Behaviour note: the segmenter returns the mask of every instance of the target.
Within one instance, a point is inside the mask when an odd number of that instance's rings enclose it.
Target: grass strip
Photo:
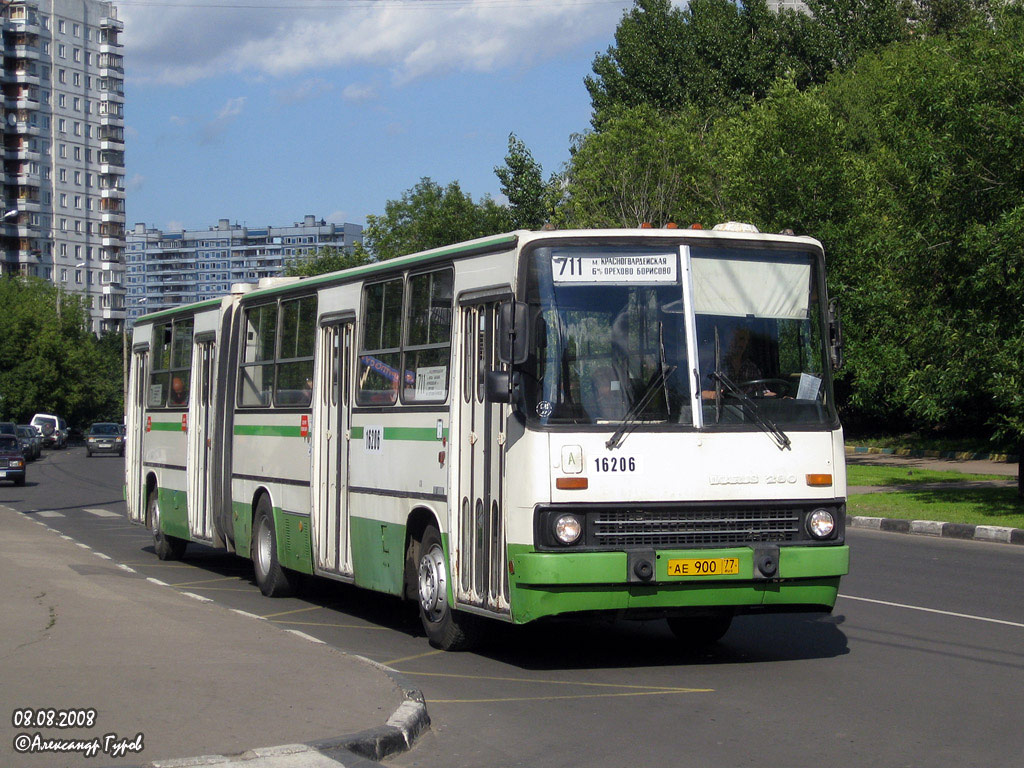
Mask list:
[[[997,480],[998,481],[1013,480],[1011,476],[988,474],[971,474],[953,471],[920,469],[886,465],[873,465],[847,464],[847,482],[849,486],[902,486],[923,484]]]
[[[853,494],[848,497],[847,510],[850,515],[916,520],[928,520],[975,525],[987,525],[1024,528],[1024,500],[1018,497],[1016,488],[923,488],[896,492],[882,492],[867,494]]]

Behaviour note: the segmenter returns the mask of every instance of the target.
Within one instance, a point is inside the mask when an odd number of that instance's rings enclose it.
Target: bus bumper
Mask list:
[[[629,578],[626,552],[538,552],[525,548],[517,552],[509,548],[510,587],[513,621],[523,623],[554,615],[578,612],[608,611],[670,614],[673,609],[734,607],[738,610],[808,611],[813,610],[830,611],[836,600],[840,578],[849,571],[849,547],[844,545],[824,547],[780,547],[777,575],[770,579],[754,578],[754,550],[750,548],[711,550],[660,551],[656,553],[655,574],[649,583],[639,583]],[[735,558],[739,560],[739,573],[732,576],[669,576],[669,560],[693,558]]]

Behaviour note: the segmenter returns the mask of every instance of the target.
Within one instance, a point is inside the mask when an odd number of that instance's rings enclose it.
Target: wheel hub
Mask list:
[[[421,609],[429,621],[436,622],[442,619],[447,609],[447,576],[442,549],[435,544],[422,558],[418,570],[419,596]]]

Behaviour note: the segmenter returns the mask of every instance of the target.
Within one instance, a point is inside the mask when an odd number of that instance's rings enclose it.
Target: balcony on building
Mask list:
[[[106,77],[115,76],[116,73],[124,74],[123,58],[120,54],[112,53],[100,53],[98,63],[101,77]]]
[[[124,136],[124,126],[107,124],[108,125],[101,125],[98,130],[98,135],[101,151],[112,150],[123,150],[125,145]]]

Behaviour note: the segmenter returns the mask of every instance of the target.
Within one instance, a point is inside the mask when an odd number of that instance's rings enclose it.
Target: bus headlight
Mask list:
[[[581,536],[583,528],[582,522],[577,516],[570,514],[563,514],[556,518],[554,522],[553,529],[556,539],[561,543],[565,545],[570,545],[576,542]]]
[[[811,537],[818,539],[827,539],[832,535],[835,529],[835,519],[832,512],[823,508],[819,508],[812,511],[808,516],[806,522],[806,528]]]

